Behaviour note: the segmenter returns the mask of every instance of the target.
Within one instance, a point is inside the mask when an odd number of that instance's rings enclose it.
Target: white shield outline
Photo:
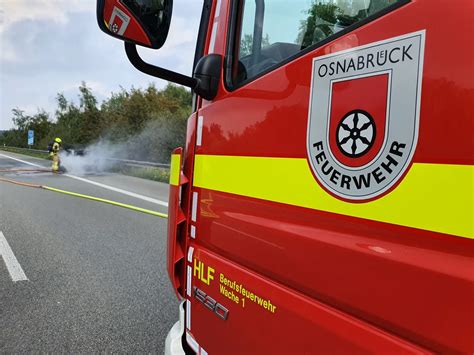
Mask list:
[[[380,41],[313,58],[312,63],[312,73],[310,85],[310,99],[308,112],[307,141],[307,156],[308,162],[318,182],[328,191],[332,194],[345,200],[361,201],[374,199],[384,194],[400,181],[401,177],[405,174],[412,161],[417,146],[421,104],[421,93],[422,85],[426,30],[423,30],[391,38]],[[407,157],[402,161],[397,173],[389,181],[376,191],[371,191],[367,193],[358,195],[351,195],[342,192],[329,185],[325,178],[320,175],[316,166],[318,164],[313,161],[314,147],[313,149],[312,144],[318,141],[312,138],[312,125],[313,121],[317,122],[317,118],[311,118],[315,115],[313,106],[315,99],[314,95],[315,89],[316,67],[316,63],[333,57],[345,55],[368,49],[372,47],[378,47],[410,39],[418,40],[416,83],[414,87],[415,95],[414,102],[413,119],[411,143]],[[326,126],[324,138],[325,148],[328,148],[327,131],[329,125],[330,106],[326,106],[325,121]],[[376,162],[385,151],[383,146],[376,158],[371,163]],[[390,127],[386,127],[386,135],[384,139],[389,139],[389,131]],[[392,112],[392,107],[387,111],[390,116]],[[372,71],[370,71],[360,75],[366,76]],[[388,120],[388,126],[390,126],[390,117]],[[352,170],[344,166],[347,171]],[[330,158],[338,162],[334,157]],[[330,151],[330,149],[325,149],[325,151]]]
[[[122,21],[122,25],[117,33],[117,35],[121,35],[122,36],[126,30],[130,22],[130,18],[126,13],[115,6],[111,15],[109,22],[109,29],[112,30],[111,27],[112,26],[115,19],[115,17],[119,17]]]

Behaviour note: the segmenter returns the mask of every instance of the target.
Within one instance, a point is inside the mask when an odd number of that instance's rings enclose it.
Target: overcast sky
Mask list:
[[[53,115],[56,106],[55,97],[58,92],[64,93],[68,99],[77,100],[78,90],[81,81],[85,81],[100,101],[109,96],[111,92],[120,90],[120,86],[128,89],[132,87],[145,87],[152,82],[158,87],[166,86],[166,82],[141,73],[132,67],[125,55],[122,41],[113,38],[100,31],[96,23],[95,0],[0,0],[0,130],[12,128],[11,111],[15,106],[33,115],[39,109],[44,109]],[[202,5],[202,0],[174,0],[173,19],[167,42],[164,47],[157,51],[145,49],[140,51],[145,59],[151,62],[182,73],[191,74],[194,50]]]

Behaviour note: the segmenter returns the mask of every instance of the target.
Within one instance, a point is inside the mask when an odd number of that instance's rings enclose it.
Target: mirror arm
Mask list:
[[[187,76],[156,66],[146,63],[142,59],[139,55],[135,44],[127,42],[125,42],[125,49],[127,57],[134,67],[140,71],[149,75],[182,85],[190,88],[195,91],[199,83],[197,79]]]

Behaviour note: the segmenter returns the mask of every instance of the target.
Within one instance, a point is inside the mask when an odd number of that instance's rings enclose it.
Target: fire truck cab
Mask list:
[[[474,2],[470,0],[442,1],[404,0],[204,0],[193,73],[190,77],[145,63],[136,50],[136,44],[158,49],[166,41],[172,10],[171,0],[98,0],[98,22],[103,31],[126,41],[126,52],[133,65],[143,72],[190,87],[195,92],[194,111],[189,118],[186,145],[172,152],[168,231],[168,274],[181,303],[179,320],[166,338],[166,353],[177,354],[192,351],[199,354],[426,353],[474,353],[474,217],[473,120]]]

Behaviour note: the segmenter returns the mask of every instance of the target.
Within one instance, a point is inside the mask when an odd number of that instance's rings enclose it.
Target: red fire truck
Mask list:
[[[194,112],[189,119],[186,146],[173,152],[170,185],[168,237],[168,274],[181,303],[179,320],[166,338],[166,352],[176,354],[191,351],[202,354],[399,353],[474,353],[474,316],[473,207],[474,191],[473,122],[474,2],[470,0],[441,1],[413,0],[204,0],[192,77],[143,62],[135,45],[159,49],[166,40],[172,12],[172,0],[98,0],[98,25],[107,33],[125,41],[126,54],[137,70],[189,87],[195,92]]]

